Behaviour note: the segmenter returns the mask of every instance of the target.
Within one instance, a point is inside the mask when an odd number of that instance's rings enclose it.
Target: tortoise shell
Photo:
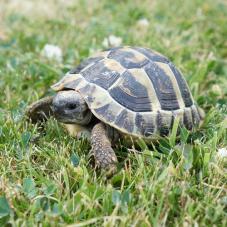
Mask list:
[[[186,82],[179,71],[166,57],[150,49],[139,47],[117,47],[102,52],[84,61],[77,67],[68,72],[58,83],[52,86],[54,90],[58,91],[66,89],[74,89],[80,93],[84,98],[93,114],[100,120],[126,134],[138,137],[149,138],[155,137],[155,135],[159,135],[163,136],[168,134],[172,127],[175,117],[179,117],[180,123],[190,130],[195,126],[199,124],[201,120],[201,116],[190,92]]]

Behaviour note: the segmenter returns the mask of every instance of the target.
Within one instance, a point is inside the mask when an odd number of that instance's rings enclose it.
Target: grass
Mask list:
[[[90,226],[203,226],[227,226],[226,161],[218,159],[216,153],[219,148],[227,147],[227,68],[226,64],[227,50],[226,36],[227,6],[225,0],[157,1],[110,1],[106,0],[96,1],[47,1],[10,1],[2,0],[0,4],[0,152],[0,225],[15,226]],[[37,128],[27,123],[23,118],[24,110],[27,105],[52,92],[49,87],[71,68],[94,52],[102,49],[102,41],[111,34],[122,37],[124,44],[150,47],[169,57],[185,75],[195,99],[206,112],[206,117],[201,128],[191,135],[183,128],[178,142],[174,133],[167,138],[162,138],[150,151],[143,142],[140,143],[142,154],[122,147],[116,153],[122,158],[121,167],[115,176],[107,180],[93,169],[89,157],[90,146],[88,142],[71,138],[55,120],[51,119],[46,126],[46,134],[36,144],[29,141],[38,134]],[[63,63],[47,59],[40,54],[46,43],[57,44],[63,51]],[[150,21],[148,29],[139,27],[137,21],[141,18],[146,18]]]

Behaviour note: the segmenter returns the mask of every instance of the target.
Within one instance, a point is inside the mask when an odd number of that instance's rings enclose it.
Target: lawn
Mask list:
[[[227,226],[227,158],[222,158],[217,155],[219,150],[227,147],[227,6],[226,1],[216,0],[165,1],[145,0],[126,1],[114,0],[74,0],[39,0],[33,1],[25,0],[15,1],[1,0],[0,5],[0,225],[19,226],[161,226]],[[52,118],[45,126],[46,133],[37,141],[33,140],[39,133],[37,127],[26,122],[23,116],[26,106],[42,97],[52,93],[49,87],[70,69],[93,53],[103,49],[104,41],[110,35],[122,38],[122,45],[132,45],[148,47],[167,55],[183,73],[198,104],[204,109],[206,116],[200,129],[190,134],[183,128],[178,139],[174,132],[168,137],[162,139],[149,148],[141,141],[140,145],[142,153],[122,146],[116,151],[121,162],[117,174],[108,180],[92,167],[89,153],[90,145],[87,140],[77,140],[69,136],[61,125]],[[43,49],[46,44],[58,45],[64,55],[62,61],[44,57]]]

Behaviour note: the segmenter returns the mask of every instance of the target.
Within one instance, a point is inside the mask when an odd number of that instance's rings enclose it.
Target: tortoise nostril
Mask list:
[[[77,105],[73,103],[71,103],[67,105],[67,108],[70,110],[76,109]]]

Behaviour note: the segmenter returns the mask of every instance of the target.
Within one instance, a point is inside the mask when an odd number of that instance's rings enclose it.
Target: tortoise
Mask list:
[[[52,115],[60,122],[65,123],[68,129],[79,137],[85,135],[90,136],[92,151],[95,159],[96,165],[103,169],[113,169],[117,162],[117,158],[113,149],[114,144],[121,138],[132,138],[132,141],[141,138],[147,142],[162,137],[167,136],[171,131],[173,124],[175,118],[179,118],[180,125],[184,126],[190,131],[199,125],[203,118],[203,114],[194,100],[187,84],[181,73],[169,59],[157,52],[147,48],[126,46],[111,48],[101,52],[85,60],[75,68],[70,71],[57,83],[52,86],[52,89],[57,92],[55,96],[43,98],[31,105],[28,109],[27,114],[33,123],[39,122]]]

